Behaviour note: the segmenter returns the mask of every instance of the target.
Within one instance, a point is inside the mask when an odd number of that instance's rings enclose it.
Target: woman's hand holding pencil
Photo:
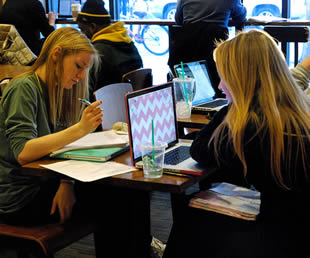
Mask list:
[[[81,130],[86,133],[90,133],[94,131],[102,122],[103,110],[99,107],[102,103],[102,101],[96,101],[92,103],[91,103],[87,100],[83,99],[79,99],[79,101],[80,101],[88,106],[84,109],[80,122],[77,124],[79,125]]]

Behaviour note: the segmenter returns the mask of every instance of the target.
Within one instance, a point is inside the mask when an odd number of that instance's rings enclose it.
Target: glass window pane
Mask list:
[[[126,27],[130,36],[134,41],[143,61],[144,67],[148,68],[152,68],[153,74],[153,84],[159,84],[167,81],[167,74],[169,70],[167,63],[168,59],[168,51],[169,45],[168,26],[151,25],[133,25],[127,24]],[[116,19],[123,20],[160,20],[165,19],[174,20],[175,13],[177,4],[177,0],[114,0],[115,14]]]
[[[310,17],[310,1],[306,0],[291,0],[291,19],[297,20],[298,19],[309,19]],[[308,6],[307,8],[305,7]],[[308,16],[307,14],[308,11]]]
[[[272,16],[281,17],[282,4],[282,0],[244,0],[243,2],[247,9],[248,15],[248,17],[253,16]]]
[[[121,19],[131,20],[136,19],[147,19],[151,20],[158,19],[165,19],[174,20],[174,15],[176,10],[177,2],[176,0],[115,0],[116,7],[117,5],[116,12],[118,8],[118,14]]]
[[[167,74],[169,70],[167,63],[168,61],[168,30],[167,26],[151,25],[125,25],[128,30],[129,34],[134,41],[143,61],[143,66],[146,68],[152,68],[153,78],[153,83],[154,85],[163,83],[167,81]]]

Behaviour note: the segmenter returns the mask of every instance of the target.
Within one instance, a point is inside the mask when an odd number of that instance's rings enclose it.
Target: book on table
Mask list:
[[[242,219],[247,220],[255,220],[259,212],[260,204],[260,193],[257,191],[242,187],[226,183],[221,183],[215,187],[208,189],[210,190],[200,192],[195,195],[195,197],[190,200],[189,206],[206,210]]]
[[[97,148],[85,149],[71,150],[60,153],[52,156],[53,158],[80,160],[89,161],[100,162],[104,162],[114,158],[125,152],[129,150],[129,145],[127,145],[123,147],[111,147]]]
[[[129,149],[128,144],[128,135],[120,135],[111,130],[105,131],[92,133],[87,135],[72,143],[54,152],[50,153],[50,157],[57,158],[85,160],[103,162],[108,160],[121,154]]]

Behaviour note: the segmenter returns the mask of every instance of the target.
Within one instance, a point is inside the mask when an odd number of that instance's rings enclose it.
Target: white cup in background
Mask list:
[[[78,20],[77,19],[78,13],[79,13],[81,9],[81,5],[79,4],[72,4],[71,6],[72,12],[72,16],[74,21]]]
[[[189,119],[191,116],[192,101],[194,96],[195,88],[195,79],[191,78],[184,78],[186,79],[178,78],[174,78],[173,81],[175,95],[176,109],[176,113],[177,119]]]

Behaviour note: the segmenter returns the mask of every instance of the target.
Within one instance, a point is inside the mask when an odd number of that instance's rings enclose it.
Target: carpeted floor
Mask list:
[[[167,242],[171,228],[172,224],[172,215],[170,197],[170,193],[158,192],[152,192],[151,199],[151,231],[153,236],[165,243]],[[93,235],[90,235],[73,244],[68,247],[63,249],[55,254],[54,258],[95,258],[95,253],[93,243]],[[2,250],[0,243],[0,258],[16,258],[16,254],[14,252]],[[190,191],[197,190],[199,186],[194,186],[188,190]]]
[[[152,192],[151,203],[151,208],[152,230],[152,235],[160,240],[165,243],[168,238],[172,224],[172,216],[170,198],[170,194],[161,192]],[[66,248],[60,251],[55,254],[55,258],[94,258],[95,254],[93,244],[93,234],[86,237]]]
[[[160,240],[165,243],[167,242],[170,231],[172,224],[172,215],[170,201],[170,194],[161,192],[152,192],[151,203],[152,232],[152,235]],[[95,258],[95,253],[93,243],[93,234],[86,237],[68,247],[63,249],[55,254],[55,258]]]

